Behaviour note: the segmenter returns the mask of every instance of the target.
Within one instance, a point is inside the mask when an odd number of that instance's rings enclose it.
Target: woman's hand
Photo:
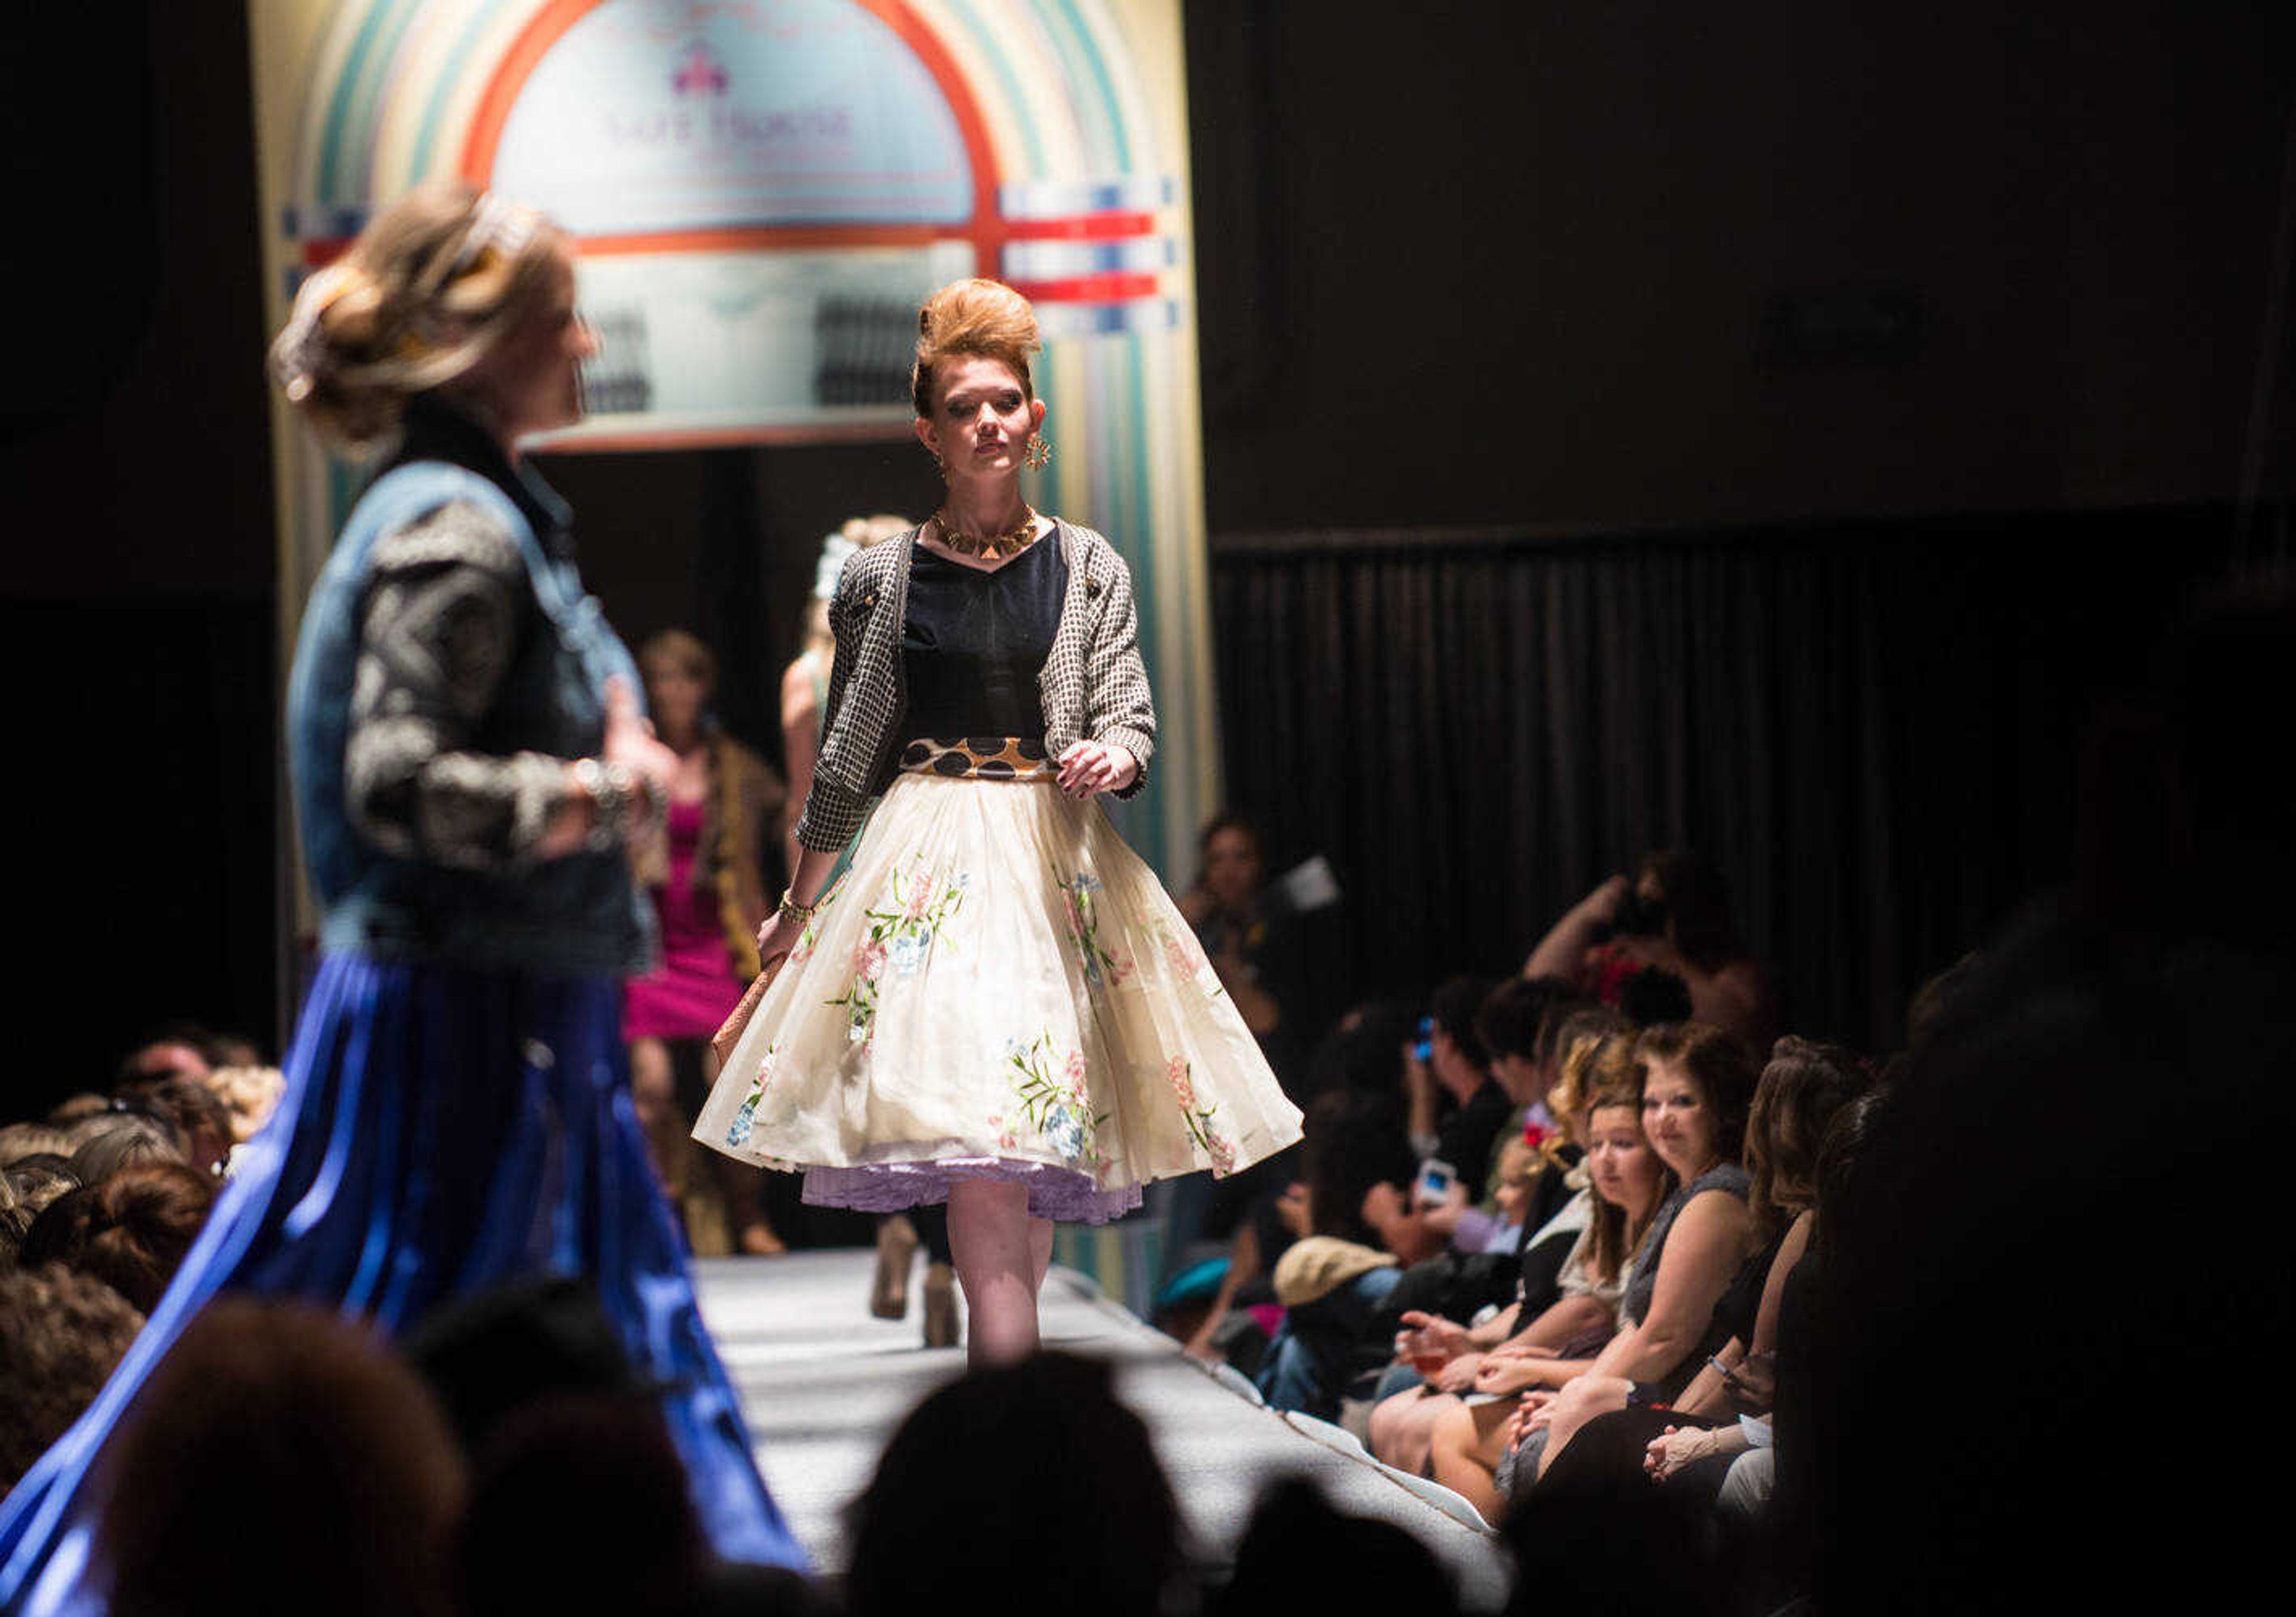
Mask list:
[[[1771,1352],[1748,1353],[1726,1375],[1724,1382],[1735,1407],[1742,1413],[1766,1413],[1774,1408],[1775,1394],[1775,1354]]]
[[[768,966],[775,961],[789,954],[801,938],[805,923],[792,920],[776,909],[758,930],[755,939],[762,966]]]
[[[1474,1391],[1499,1395],[1531,1389],[1539,1385],[1544,1379],[1545,1361],[1529,1357],[1485,1355],[1477,1373]]]
[[[1071,744],[1059,758],[1058,784],[1064,794],[1081,799],[1104,792],[1122,791],[1139,776],[1139,763],[1128,750],[1118,744],[1080,740]]]
[[[1652,1441],[1645,1450],[1644,1469],[1655,1481],[1665,1482],[1691,1463],[1718,1452],[1718,1441],[1714,1431],[1695,1428],[1681,1429],[1669,1425],[1660,1437]]]
[[[1531,1431],[1545,1424],[1545,1416],[1554,1395],[1543,1391],[1533,1391],[1525,1394],[1503,1427],[1503,1449],[1509,1451],[1517,1448]]]
[[[1443,1392],[1462,1395],[1477,1390],[1477,1379],[1482,1362],[1482,1355],[1471,1351],[1451,1358],[1432,1379],[1433,1387]]]
[[[1478,1352],[1469,1331],[1451,1320],[1419,1310],[1406,1310],[1399,1317],[1403,1328],[1394,1337],[1398,1360],[1440,1357],[1447,1361]]]

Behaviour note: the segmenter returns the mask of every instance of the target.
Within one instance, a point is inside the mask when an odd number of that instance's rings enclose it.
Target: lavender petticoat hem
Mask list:
[[[1064,1222],[1107,1223],[1141,1206],[1143,1190],[1137,1184],[1103,1190],[1086,1174],[1049,1164],[994,1156],[961,1156],[926,1161],[807,1168],[801,1198],[807,1204],[842,1207],[870,1212],[891,1212],[946,1201],[952,1181],[960,1178],[985,1178],[1024,1184],[1028,1188],[1028,1211],[1030,1216]]]

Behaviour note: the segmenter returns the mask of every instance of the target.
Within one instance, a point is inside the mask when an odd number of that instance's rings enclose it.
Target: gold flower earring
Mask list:
[[[1040,471],[1048,464],[1052,457],[1052,447],[1048,439],[1040,433],[1032,434],[1024,455],[1024,466],[1029,471]]]

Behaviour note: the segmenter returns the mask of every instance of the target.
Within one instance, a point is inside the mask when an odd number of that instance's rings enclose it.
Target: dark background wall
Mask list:
[[[1382,603],[1409,585],[1386,567],[1408,554],[1434,601],[1457,598],[1467,556],[1663,543],[1751,555],[1784,543],[1888,552],[1935,538],[1896,519],[1962,517],[1960,587],[1991,609],[1955,619],[1964,661],[2013,672],[2033,623],[2060,653],[2047,695],[2006,715],[1974,760],[1954,925],[1978,928],[2041,879],[2067,828],[2066,719],[2117,677],[2095,647],[2143,641],[2228,539],[2246,454],[2268,502],[2291,482],[2289,366],[2255,397],[2291,101],[2288,8],[1958,1],[1890,11],[1784,0],[1740,6],[1421,4],[1220,0],[1186,6],[1211,506],[1224,626],[1246,585],[1279,602],[1271,558],[1314,555],[1346,598]],[[145,1026],[182,1014],[269,1035],[277,1026],[272,508],[244,22],[239,6],[13,7],[0,26],[0,177],[12,210],[0,275],[13,383],[0,404],[0,472],[13,517],[0,579],[0,632],[28,782],[7,795],[17,868],[19,1085],[42,1094],[93,1081]],[[819,533],[855,509],[923,510],[933,488],[914,449],[882,447],[560,459],[550,470],[584,513],[587,570],[626,632],[691,621],[729,649],[728,719],[770,743],[772,671],[788,650]],[[1592,883],[1640,827],[1666,830],[1669,809],[1626,794],[1613,831],[1511,853],[1527,869],[1490,940],[1532,935],[1549,896]],[[1224,717],[1233,775],[1295,840],[1360,860],[1365,816],[1262,771],[1240,696]],[[1458,666],[1439,614],[1410,646],[1373,634],[1335,644],[1402,709],[1425,710],[1488,670]],[[1898,951],[1824,989],[1854,1033],[1927,961]],[[1421,978],[1484,946],[1437,915],[1394,974]],[[1311,655],[1223,646],[1224,660],[1292,685],[1331,677]],[[1949,726],[1911,684],[1888,710],[1894,745]],[[1837,945],[1786,923],[1766,944],[1799,961]],[[1861,803],[1886,835],[1908,808]],[[1344,774],[1328,791],[1370,802]]]
[[[2098,4],[1844,5],[1824,0],[1501,5],[1431,0],[1402,21],[1370,7],[1244,1],[1188,8],[1214,531],[1531,521],[1595,532],[1648,522],[1734,522],[1849,513],[2072,507],[2224,498],[2237,476],[2289,122],[2292,29],[2288,8],[2100,0]],[[2291,464],[2284,387],[2274,466],[2284,483]]]

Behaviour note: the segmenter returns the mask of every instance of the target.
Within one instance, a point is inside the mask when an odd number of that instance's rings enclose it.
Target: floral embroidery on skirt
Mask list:
[[[847,873],[768,990],[702,1112],[694,1137],[745,1161],[807,1170],[807,1199],[881,1210],[943,1198],[954,1178],[987,1176],[1022,1181],[1039,1216],[1103,1219],[1136,1205],[1145,1183],[1193,1171],[1228,1175],[1297,1141],[1300,1123],[1187,925],[1152,873],[1123,842],[1097,802],[1070,800],[1048,782],[955,776],[934,771],[898,775],[863,833]]]

